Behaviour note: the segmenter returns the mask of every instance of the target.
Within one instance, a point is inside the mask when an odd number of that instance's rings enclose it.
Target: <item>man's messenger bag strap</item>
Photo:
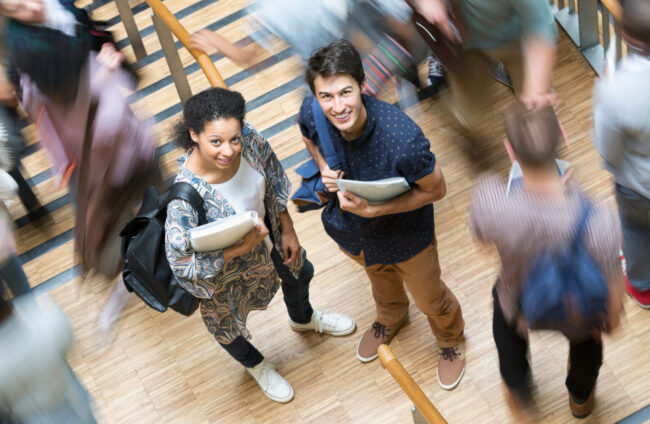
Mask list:
[[[298,207],[299,212],[304,212],[308,210],[318,209],[326,204],[329,199],[327,190],[322,182],[318,166],[312,158],[300,165],[295,171],[302,177],[301,185],[295,192],[291,198]],[[340,169],[341,165],[333,145],[327,125],[326,118],[315,96],[312,102],[312,111],[319,140],[326,161],[330,169]]]

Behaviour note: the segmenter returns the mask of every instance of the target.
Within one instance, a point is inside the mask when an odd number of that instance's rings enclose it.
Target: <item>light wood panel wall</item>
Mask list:
[[[78,343],[69,361],[95,399],[99,423],[410,423],[410,402],[378,361],[362,365],[354,355],[359,336],[376,318],[370,287],[364,272],[341,253],[323,231],[318,211],[305,214],[293,213],[297,233],[317,270],[310,291],[314,308],[348,313],[356,319],[359,329],[355,334],[341,338],[291,332],[280,293],[266,311],[252,313],[248,321],[255,344],[292,384],[297,397],[285,406],[266,399],[250,376],[222,350],[205,329],[198,314],[186,319],[174,313],[158,314],[134,299],[129,303],[112,345],[105,353],[97,353],[96,318],[108,295],[108,283],[94,279],[82,283],[78,276],[49,291],[68,314],[75,328]],[[467,227],[466,210],[472,181],[485,167],[504,174],[510,164],[500,141],[503,137],[501,110],[513,98],[505,88],[494,84],[495,110],[484,117],[491,127],[481,163],[473,163],[463,152],[460,133],[447,111],[445,91],[409,109],[410,115],[423,127],[449,184],[447,196],[435,204],[437,237],[443,278],[462,304],[467,325],[467,372],[459,387],[450,393],[439,388],[436,379],[438,348],[424,316],[412,304],[409,322],[391,343],[391,348],[449,423],[504,423],[513,421],[503,396],[491,328],[491,287],[499,267],[495,249],[474,245]],[[627,321],[621,330],[605,339],[605,362],[601,370],[594,414],[584,422],[613,423],[650,403],[648,348],[650,344],[650,314],[625,299]],[[560,34],[557,66],[554,75],[554,87],[562,101],[559,114],[572,147],[561,154],[572,163],[577,177],[591,194],[605,198],[613,205],[612,182],[590,142],[590,98],[595,75],[564,34]],[[72,208],[62,200],[67,193],[45,174],[50,166],[43,152],[35,148],[23,159],[28,177],[42,175],[35,189],[43,204],[64,204],[38,222],[21,225],[17,232],[18,253],[34,256],[23,265],[32,285],[37,286],[77,265],[70,234],[73,223]],[[247,118],[263,133],[297,114],[303,91],[290,83],[302,77],[299,57],[285,53],[287,45],[275,39],[269,52],[258,56],[257,65],[247,70],[222,58],[215,63],[225,79],[243,77],[231,87],[241,91],[250,104],[275,89],[282,93],[250,110]],[[531,335],[531,351],[540,423],[572,423],[564,385],[567,343],[560,335],[542,332]],[[155,91],[149,87],[169,76],[165,61],[160,57],[140,67],[142,97],[133,102],[139,113],[157,115],[156,134],[161,147],[171,140],[170,130],[179,112],[160,114],[179,103],[171,82]],[[242,0],[217,0],[179,19],[191,33],[241,11],[250,2]],[[297,126],[292,124],[269,139],[281,160],[304,149]],[[217,30],[222,35],[236,42],[249,35],[248,17],[243,15]],[[113,2],[107,2],[93,11],[94,19],[112,19],[118,14]],[[169,175],[175,172],[178,150],[172,149],[160,159]],[[141,30],[151,26],[150,9],[141,6],[135,18]],[[197,70],[188,76],[194,93],[208,86],[207,81]],[[166,0],[165,5],[179,15],[195,1]],[[150,56],[161,48],[154,34],[143,37]],[[17,201],[10,210],[20,223],[25,212]],[[31,125],[26,128],[29,145],[39,141]],[[269,66],[261,66],[278,53],[286,57]],[[184,67],[192,64],[189,53],[180,49]],[[113,28],[119,41],[126,35],[118,22]],[[299,180],[291,168],[288,175],[295,185]],[[121,49],[132,59],[130,45]],[[86,0],[79,4],[94,6]]]

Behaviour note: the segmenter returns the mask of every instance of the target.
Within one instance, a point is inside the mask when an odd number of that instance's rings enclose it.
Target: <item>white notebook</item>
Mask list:
[[[259,224],[258,212],[250,211],[245,213],[233,215],[204,225],[201,225],[190,230],[189,235],[193,250],[201,252],[206,252],[224,249],[240,242],[253,228]]]
[[[370,203],[376,204],[385,202],[410,190],[410,186],[404,177],[395,177],[373,181],[363,181],[340,179],[335,180],[340,191],[348,191],[356,195],[365,199]]]

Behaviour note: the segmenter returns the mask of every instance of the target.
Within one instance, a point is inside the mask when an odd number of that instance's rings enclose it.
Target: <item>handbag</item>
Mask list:
[[[417,31],[421,37],[427,44],[435,56],[447,71],[452,73],[457,69],[462,51],[462,45],[454,42],[442,33],[436,26],[431,24],[425,17],[420,14],[412,0],[406,0],[406,3],[410,6],[413,11],[411,21]],[[457,9],[456,3],[452,1],[451,6],[456,19],[449,18],[450,25],[459,32],[462,28],[460,20],[461,15]]]
[[[298,207],[298,212],[304,212],[321,208],[329,201],[331,195],[322,182],[320,171],[313,158],[308,160],[299,166],[296,171],[302,178],[301,186],[294,193],[291,198]],[[340,162],[332,143],[325,116],[316,98],[313,96],[312,105],[312,111],[321,147],[327,163],[330,169],[337,170],[341,167]]]

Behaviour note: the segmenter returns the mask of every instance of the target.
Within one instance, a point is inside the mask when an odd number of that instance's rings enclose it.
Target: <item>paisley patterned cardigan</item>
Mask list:
[[[186,201],[176,199],[169,203],[165,228],[166,236],[165,249],[171,268],[182,287],[201,300],[201,311],[203,319],[208,329],[220,343],[228,344],[240,335],[250,339],[250,334],[245,326],[246,317],[251,310],[265,309],[279,287],[280,281],[267,250],[262,244],[224,265],[223,250],[208,252],[196,252],[192,249],[188,231],[198,225],[198,215]],[[245,121],[242,131],[242,158],[265,178],[264,206],[269,219],[276,249],[282,253],[280,213],[286,210],[290,185],[283,168],[269,144],[259,132]],[[205,202],[207,221],[212,222],[235,214],[234,208],[214,187],[185,167],[190,151],[178,159],[179,171],[175,181],[190,183],[201,195]],[[305,261],[305,251],[301,248],[301,254],[289,267],[293,275],[298,277]]]

